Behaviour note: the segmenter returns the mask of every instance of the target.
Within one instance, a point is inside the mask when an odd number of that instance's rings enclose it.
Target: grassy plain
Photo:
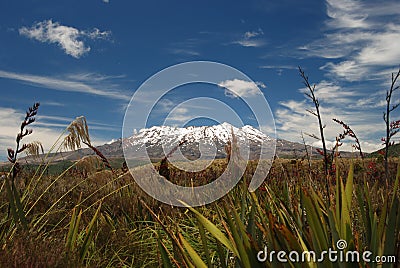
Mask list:
[[[105,168],[95,155],[73,163],[63,163],[63,168],[47,173],[45,168],[22,167],[15,180],[23,212],[23,219],[10,213],[10,198],[7,194],[5,179],[0,184],[0,267],[59,267],[72,266],[101,267],[154,267],[161,266],[189,267],[193,266],[232,267],[239,264],[243,267],[339,267],[330,263],[278,263],[260,262],[256,259],[257,253],[267,245],[272,250],[313,250],[319,252],[330,247],[335,248],[338,240],[343,239],[349,244],[346,250],[372,251],[376,255],[400,256],[400,213],[397,171],[398,159],[392,157],[389,162],[390,176],[389,185],[384,179],[384,167],[382,161],[375,159],[336,159],[335,171],[329,177],[329,197],[326,191],[322,160],[301,160],[277,159],[263,185],[255,193],[248,193],[247,186],[256,163],[251,162],[241,181],[228,195],[214,203],[194,209],[172,207],[154,200],[138,187],[130,174],[117,167],[113,172]],[[169,166],[170,175],[173,180],[189,187],[191,180],[203,185],[218,177],[226,168],[226,159],[217,160],[208,168],[201,172],[188,174]],[[355,266],[368,267],[377,267],[377,263],[360,262]],[[386,267],[396,267],[397,263],[390,263]],[[356,264],[341,264],[347,268]]]

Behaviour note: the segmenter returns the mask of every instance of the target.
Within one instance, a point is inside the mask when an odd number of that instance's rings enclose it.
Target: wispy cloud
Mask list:
[[[86,38],[93,39],[108,39],[111,34],[111,31],[101,31],[95,27],[93,30],[80,30],[76,28],[68,26],[62,25],[58,22],[54,22],[51,20],[44,20],[46,21],[39,22],[30,27],[21,27],[19,30],[20,35],[45,43],[54,43],[58,45],[63,49],[65,53],[75,58],[79,58],[85,54],[90,51],[90,47],[86,45],[82,39]]]
[[[170,123],[171,122],[179,123],[183,123],[193,119],[193,114],[192,116],[189,112],[189,109],[184,107],[178,107],[174,109],[168,115],[166,122]]]
[[[327,14],[330,18],[327,23],[330,27],[335,28],[368,28],[369,24],[367,21],[368,14],[364,12],[360,7],[360,1],[344,0],[327,0]]]
[[[218,84],[219,87],[225,88],[225,95],[233,97],[246,97],[258,95],[263,93],[260,93],[259,87],[264,88],[266,88],[265,84],[261,82],[254,82],[237,79],[232,79],[234,80],[227,80],[223,81]]]
[[[382,147],[380,139],[384,132],[384,127],[382,117],[382,111],[385,106],[385,92],[393,68],[400,63],[400,51],[397,47],[397,42],[400,38],[400,3],[396,1],[386,1],[382,2],[349,0],[326,0],[326,11],[327,17],[322,38],[318,39],[299,48],[299,58],[307,57],[318,58],[326,60],[319,68],[332,82],[324,80],[316,83],[315,93],[321,104],[321,110],[326,138],[333,144],[337,135],[343,131],[340,125],[333,122],[331,118],[337,118],[349,124],[359,137],[362,142],[362,146],[365,151],[372,151]],[[314,107],[310,101],[306,99],[299,101],[294,98],[280,102],[280,107],[275,111],[275,115],[279,136],[291,140],[301,141],[300,136],[301,131],[319,135],[318,124],[314,116],[305,111]],[[317,146],[321,145],[320,141],[308,139],[309,143]],[[350,143],[345,143],[344,149],[351,150]],[[303,88],[298,91],[305,94],[308,90]]]
[[[332,77],[351,82],[376,78],[375,73],[380,71],[384,68],[391,67],[400,63],[400,51],[398,48],[398,41],[400,38],[400,25],[398,24],[400,12],[400,3],[397,1],[374,2],[347,0],[326,0],[328,18],[326,21],[327,30],[322,38],[299,48],[303,56],[316,57],[338,60],[326,63],[321,69],[325,71]]]
[[[45,151],[49,150],[52,146],[55,143],[62,133],[61,129],[65,129],[72,120],[70,118],[64,117],[47,116],[38,114],[36,122],[32,124],[30,128],[33,129],[33,133],[30,135],[24,138],[23,142],[27,143],[33,141],[39,141],[43,144]],[[20,125],[25,115],[25,112],[10,108],[0,107],[0,123],[1,127],[0,140],[0,161],[6,160],[6,154],[7,148],[15,148],[15,140],[16,134],[20,128]],[[98,145],[102,145],[108,141],[92,135],[93,144]],[[99,124],[97,126],[95,122],[88,122],[89,126],[89,129],[101,129],[106,127]]]
[[[265,41],[260,37],[264,35],[264,33],[260,27],[259,29],[255,31],[251,31],[245,32],[239,40],[236,40],[231,43],[236,44],[246,47],[260,47],[264,45],[265,45]]]
[[[66,128],[75,118],[69,117],[59,116],[55,116],[43,115],[39,114],[35,117],[37,118],[36,124],[41,124],[44,126],[50,126]],[[101,123],[95,121],[89,120],[87,120],[88,125],[89,129],[104,130],[109,130],[114,131],[119,128],[121,128],[121,125],[116,125]]]
[[[262,40],[250,40],[243,39],[239,40],[233,42],[236,44],[238,44],[244,47],[260,47],[264,45],[266,43]]]
[[[199,56],[200,54],[198,47],[205,41],[197,38],[189,38],[182,41],[176,42],[172,42],[169,46],[171,47],[167,48],[168,53],[184,56]]]
[[[366,78],[365,77],[368,71],[368,67],[358,64],[353,60],[345,60],[347,61],[343,61],[336,64],[329,62],[319,68],[326,71],[332,76],[349,81],[349,82],[358,81],[359,81]]]
[[[177,126],[183,126],[190,122],[198,120],[202,121],[204,119],[216,122],[229,122],[234,125],[240,125],[244,123],[241,120],[242,112],[235,111],[232,107],[221,101],[213,98],[205,97],[198,97],[183,101],[179,101],[175,98],[172,100],[165,99],[162,103],[158,103],[159,105],[157,109],[157,115],[161,115],[162,125]]]
[[[332,82],[322,81],[315,84],[315,92],[320,104],[320,110],[322,117],[322,122],[325,126],[324,133],[330,147],[334,145],[335,137],[343,131],[342,127],[331,120],[335,118],[342,120],[351,126],[362,142],[362,149],[367,152],[374,151],[382,147],[379,137],[383,134],[383,123],[380,109],[386,104],[380,100],[384,100],[384,92],[377,92],[371,95],[366,92],[362,92],[342,87]],[[319,136],[318,122],[316,117],[306,111],[314,109],[314,104],[306,97],[301,100],[291,99],[279,102],[280,106],[274,113],[277,129],[278,136],[285,139],[301,142],[300,133],[309,133]],[[321,142],[317,140],[305,136],[306,142],[311,145],[316,146],[321,146]],[[346,139],[342,149],[352,151],[351,143],[351,139]],[[299,88],[298,93],[305,93],[309,90],[305,88]]]
[[[172,48],[168,50],[170,51],[169,52],[173,54],[183,55],[196,56],[200,55],[200,53],[199,52],[192,49],[184,48]]]
[[[263,33],[262,29],[258,29],[257,31],[251,31],[245,32],[244,37],[245,39],[249,39],[262,35],[264,35],[264,31]]]
[[[363,97],[356,100],[354,104],[356,108],[357,107],[363,109],[367,109],[382,108],[382,111],[385,106],[386,106],[385,93],[381,91],[379,92],[377,92],[368,96]],[[394,103],[397,103],[399,101],[394,101]]]
[[[0,107],[0,123],[2,127],[2,130],[0,134],[0,159],[5,161],[6,148],[15,148],[15,138],[16,134],[25,115],[23,111],[19,111],[14,109]],[[31,127],[35,131],[30,135],[23,139],[24,142],[29,142],[37,140],[42,141],[44,148],[49,149],[51,146],[57,139],[60,136],[61,132],[57,130],[50,128],[40,126],[35,122]]]
[[[100,79],[92,74],[85,76],[83,80],[70,77],[65,77],[57,78],[59,77],[42,76],[20,73],[11,72],[0,70],[0,77],[4,78],[11,79],[31,84],[35,86],[50,89],[61,91],[74,92],[79,92],[94,95],[100,96],[113,99],[122,100],[130,100],[131,96],[124,92],[116,89],[111,89],[116,86],[114,84],[104,82],[106,78]],[[89,79],[94,76],[94,79]]]
[[[272,69],[276,70],[277,73],[280,77],[283,74],[284,70],[297,70],[298,68],[297,66],[287,65],[261,65],[263,66],[259,66],[259,68],[264,69]]]
[[[67,104],[59,102],[55,101],[45,101],[43,102],[42,100],[41,105],[44,106],[52,106],[63,107]]]
[[[258,68],[265,69],[292,69],[297,70],[298,68],[297,66],[289,65],[263,65]]]
[[[74,80],[85,82],[107,82],[107,80],[118,79],[124,78],[127,76],[125,75],[106,75],[90,72],[86,73],[82,72],[84,73],[76,73],[64,75],[68,78]]]
[[[382,147],[381,142],[374,138],[382,134],[383,125],[380,119],[375,113],[368,110],[350,110],[345,111],[334,105],[328,104],[320,107],[322,118],[322,122],[325,126],[324,133],[329,148],[332,148],[335,142],[335,137],[343,131],[342,127],[333,121],[332,118],[337,118],[349,124],[356,133],[360,139],[363,151],[368,152],[374,151]],[[285,139],[293,141],[302,142],[301,133],[307,133],[319,136],[319,132],[317,118],[306,111],[308,109],[312,109],[313,104],[304,100],[300,101],[292,100],[280,102],[281,107],[274,112],[278,136]],[[321,147],[321,142],[305,135],[304,136],[307,144],[315,146]],[[352,151],[351,143],[355,141],[350,139],[346,139],[342,148],[344,150]]]
[[[111,35],[111,31],[102,31],[97,28],[95,28],[91,30],[81,31],[81,35],[89,37],[91,39],[98,39],[109,40]]]
[[[338,85],[331,82],[325,81],[321,81],[315,85],[315,93],[321,103],[322,102],[332,104],[336,104],[340,103],[340,105],[348,104],[354,102],[354,97],[362,95],[359,93],[343,88]],[[302,93],[309,93],[309,88],[303,88],[298,90]]]

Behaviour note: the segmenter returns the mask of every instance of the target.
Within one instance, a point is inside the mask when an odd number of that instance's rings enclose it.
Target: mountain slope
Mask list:
[[[273,148],[274,140],[260,131],[250,126],[245,126],[241,128],[237,128],[227,123],[224,123],[219,125],[181,128],[165,126],[156,126],[141,130],[135,135],[123,141],[123,145],[125,152],[129,151],[134,156],[135,152],[147,153],[152,158],[159,158],[176,149],[186,158],[195,159],[202,157],[209,158],[220,158],[225,157],[225,146],[232,138],[232,133],[234,133],[239,147],[245,151],[250,145],[250,158],[254,158],[261,153],[261,144],[268,145],[270,154],[274,155]],[[179,157],[174,152],[170,157]],[[178,149],[178,144],[181,144]]]
[[[202,156],[220,158],[226,157],[225,146],[229,140],[232,140],[232,131],[240,144],[244,146],[247,141],[250,148],[250,159],[258,158],[261,150],[261,142],[270,146],[269,154],[273,153],[272,145],[276,142],[276,149],[275,153],[278,157],[289,158],[302,158],[305,154],[305,149],[304,144],[279,139],[275,140],[253,127],[249,126],[245,126],[241,128],[237,128],[227,123],[219,124],[221,125],[182,128],[166,126],[155,126],[143,129],[125,140],[120,139],[109,144],[105,144],[97,147],[107,158],[124,158],[123,147],[133,154],[142,150],[146,150],[150,158],[155,159],[160,159],[173,150],[181,142],[185,141],[171,157],[184,157],[190,159],[197,159]],[[59,153],[54,156],[53,162],[68,160],[72,161],[77,160],[87,155],[94,155],[94,153],[90,148],[85,148],[74,151]],[[321,157],[315,153],[315,148],[307,146],[308,153],[315,157]],[[341,152],[342,157],[349,157],[353,154],[346,152]],[[35,162],[34,158],[28,157],[29,161]]]

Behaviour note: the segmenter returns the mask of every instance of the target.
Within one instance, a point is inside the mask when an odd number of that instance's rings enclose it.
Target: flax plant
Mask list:
[[[20,170],[20,166],[18,162],[17,162],[19,154],[25,151],[27,154],[38,155],[39,153],[39,149],[43,150],[42,144],[38,141],[33,141],[35,142],[21,144],[23,138],[27,136],[32,134],[32,129],[27,129],[28,126],[35,122],[37,113],[40,105],[39,103],[34,103],[34,105],[28,109],[25,117],[20,126],[20,131],[17,135],[16,140],[16,146],[15,150],[8,148],[8,160],[12,165],[11,169],[9,173],[5,178],[5,183],[8,196],[9,200],[9,213],[11,213],[14,219],[15,223],[20,223],[25,230],[29,229],[28,228],[28,224],[22,204],[20,195],[16,188],[15,181],[17,175]]]
[[[311,85],[308,77],[303,70],[299,66],[299,72],[304,84],[309,91],[309,93],[305,91],[306,96],[311,99],[314,104],[315,108],[315,111],[311,110],[307,110],[308,112],[317,117],[319,130],[320,134],[320,139],[322,143],[323,149],[324,168],[326,181],[326,191],[329,201],[330,193],[329,180],[328,176],[329,174],[329,170],[331,166],[331,161],[329,161],[326,144],[324,132],[325,125],[323,124],[320,111],[320,104],[318,99],[315,94],[315,90],[316,86],[315,84]],[[312,136],[316,137],[315,135]]]
[[[400,120],[396,121],[390,121],[390,116],[393,111],[400,105],[400,103],[392,104],[392,98],[393,94],[396,90],[400,88],[397,84],[397,81],[400,75],[400,67],[397,73],[392,73],[391,78],[391,84],[389,89],[386,93],[386,110],[383,114],[383,119],[385,123],[386,131],[386,135],[382,140],[385,146],[384,151],[385,176],[386,180],[390,179],[389,178],[388,169],[388,165],[389,147],[395,143],[391,142],[392,137],[398,133],[400,126]]]

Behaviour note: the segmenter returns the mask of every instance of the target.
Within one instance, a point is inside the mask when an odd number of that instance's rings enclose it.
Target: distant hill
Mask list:
[[[400,157],[400,144],[394,144],[394,145],[389,147],[389,154],[388,152],[389,157]],[[378,157],[380,155],[379,152],[379,151],[383,150],[384,152],[384,147],[381,147],[383,148],[369,154],[369,157]]]

